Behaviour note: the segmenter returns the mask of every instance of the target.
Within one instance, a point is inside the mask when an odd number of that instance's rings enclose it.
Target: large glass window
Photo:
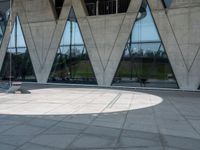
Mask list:
[[[56,54],[55,60],[49,77],[49,82],[66,83],[88,84],[97,84],[93,70],[91,65],[90,62],[82,37],[73,8],[71,8],[70,12],[61,41],[60,45]]]
[[[117,0],[118,4],[118,13],[123,13],[127,12],[130,2],[130,0]]]
[[[142,4],[141,8],[127,44],[123,54],[121,62],[114,78],[113,85],[138,87],[142,86],[147,87],[170,88],[176,88],[178,87],[170,64],[165,50],[159,35],[151,13],[150,9],[146,0],[144,0]]]
[[[53,2],[53,4],[55,8],[58,19],[61,13],[62,8],[64,3],[64,0],[54,0],[49,2]]]
[[[102,0],[98,2],[99,11],[99,15],[110,14],[115,14],[116,12],[116,0]]]
[[[0,77],[1,80],[7,80],[11,77],[13,81],[36,81],[36,77],[35,76],[34,71],[29,54],[24,38],[22,30],[19,19],[19,17],[16,17],[13,29],[11,34],[10,41],[8,47],[8,49],[5,56],[3,65],[1,70]]]
[[[171,5],[173,0],[162,0],[163,4],[165,8],[169,8]]]
[[[4,34],[7,24],[9,16],[9,1],[0,1],[0,45],[1,47],[1,43],[3,39]]]
[[[117,13],[125,13],[127,11],[130,1],[131,0],[85,0],[86,7],[88,11],[88,15],[90,16],[97,15],[116,14]]]
[[[88,12],[88,15],[91,16],[97,15],[97,12],[98,14],[96,7],[97,9],[97,0],[85,0],[85,4]]]

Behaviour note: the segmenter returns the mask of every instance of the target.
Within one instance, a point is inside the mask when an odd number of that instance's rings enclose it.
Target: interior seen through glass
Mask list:
[[[174,0],[162,0],[163,3],[165,8],[169,8],[171,5],[173,1]]]
[[[62,8],[64,3],[64,0],[53,0],[53,1],[55,8],[57,16],[58,19],[61,13]]]
[[[0,47],[3,39],[3,38],[6,27],[8,21],[9,15],[9,2],[5,1],[0,1]]]
[[[152,16],[151,11],[146,0],[144,0],[141,7],[129,39],[127,43],[119,66],[113,81],[113,85],[134,86],[163,87],[178,88],[176,81],[164,47],[161,40]],[[54,82],[86,84],[97,84],[95,76],[88,55],[73,8],[72,8],[70,12],[60,44],[52,68],[49,78],[49,82]],[[10,52],[12,57],[12,80],[32,81],[36,81],[34,71],[24,38],[20,23],[19,18],[17,17],[13,28],[8,48],[1,71],[0,78],[3,80],[7,80],[10,75],[9,71],[10,61]],[[1,43],[5,28],[9,14],[8,8],[0,16],[0,41]],[[98,1],[92,0],[86,0],[87,4]],[[101,2],[106,4],[109,0]]]
[[[16,17],[14,25],[12,31],[8,47],[4,60],[0,74],[0,80],[7,81],[10,79],[11,76],[12,81],[36,81],[36,79],[30,57],[24,38],[21,26],[19,19],[19,17]],[[11,69],[11,73],[10,75],[10,71]]]
[[[125,13],[127,11],[130,1],[131,0],[85,0],[85,3],[88,13],[89,16],[100,15],[112,14],[121,13]]]
[[[147,87],[170,88],[178,88],[178,86],[175,78],[164,47],[161,40],[152,16],[151,11],[148,4],[146,0],[144,0],[141,6],[140,11],[138,15],[129,39],[125,48],[120,64],[113,81],[113,86],[125,86],[142,87],[140,86]]]
[[[97,84],[95,76],[87,53],[78,24],[75,15],[73,8],[72,7],[65,27],[65,28],[61,41],[60,45],[56,54],[56,55],[49,78],[49,82],[66,83],[88,84]]]

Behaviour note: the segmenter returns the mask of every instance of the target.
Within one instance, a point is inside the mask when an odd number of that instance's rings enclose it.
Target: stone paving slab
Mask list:
[[[196,92],[192,93],[188,92],[172,91],[150,91],[134,90],[130,91],[109,89],[87,88],[77,88],[58,86],[41,86],[27,86],[32,93],[27,95],[15,94],[7,94],[1,93],[0,98],[0,150],[200,150],[200,93]]]

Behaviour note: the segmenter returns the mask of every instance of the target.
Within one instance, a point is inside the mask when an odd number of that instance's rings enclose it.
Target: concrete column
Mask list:
[[[38,82],[42,83],[46,83],[48,77],[48,73],[47,69],[51,67],[52,66],[45,66],[45,64],[49,59],[48,54],[50,51],[50,45],[54,36],[56,27],[56,22],[54,14],[51,6],[49,0],[42,0],[44,1],[36,0],[33,1],[29,0],[26,1],[22,0],[15,0],[13,5],[17,5],[17,7],[15,7],[16,11],[20,18],[22,29],[27,46],[32,62],[33,66]]]
[[[121,59],[122,53],[123,55],[124,48],[127,42],[135,19],[139,9],[141,5],[142,0],[132,0],[130,5],[128,14],[118,14],[104,15],[92,17],[84,16],[79,13],[81,6],[78,7],[76,1],[74,1],[74,8],[77,13],[78,20],[84,40],[86,45],[91,62],[97,79],[99,85],[104,86],[110,86],[111,84],[118,65]]]
[[[96,15],[99,15],[99,0],[97,0],[96,5]]]
[[[179,85],[181,89],[192,90],[196,90],[199,85],[200,76],[200,72],[197,66],[199,60],[197,58],[199,52],[200,44],[200,32],[199,28],[200,20],[198,16],[200,16],[200,7],[189,7],[168,9],[167,15],[161,5],[155,3],[154,0],[148,0],[149,3],[152,10],[152,13],[156,24],[167,53],[173,70]]]
[[[116,15],[118,12],[118,0],[116,0]]]

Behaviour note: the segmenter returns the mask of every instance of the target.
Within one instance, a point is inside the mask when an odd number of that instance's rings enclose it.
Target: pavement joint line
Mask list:
[[[3,134],[13,128],[17,126],[24,125],[24,121],[23,123],[16,124],[16,125],[9,128],[1,132],[0,133],[1,134]],[[6,136],[5,134],[4,136]]]
[[[169,99],[170,104],[173,106],[174,106],[174,107],[178,112],[185,120],[192,128],[199,136],[200,139],[200,133],[191,123],[185,116],[185,115],[182,114],[182,113],[173,102]],[[169,98],[174,99],[172,97]]]
[[[61,109],[61,113],[66,111],[65,110],[66,109],[67,109],[68,104],[71,109],[67,110],[69,112],[72,112],[73,109],[75,113],[77,112],[77,114],[78,115],[74,114],[74,118],[73,120],[73,115],[67,113],[67,112],[62,114],[65,114],[67,116],[69,115],[72,119],[67,119],[62,117],[62,115],[56,114],[56,111],[55,112],[54,111],[55,115],[52,115],[52,118],[47,119],[45,116],[43,117],[44,114],[40,112],[41,116],[38,116],[39,122],[36,121],[36,125],[40,125],[40,119],[54,120],[55,122],[48,124],[45,123],[43,126],[43,121],[40,128],[39,126],[38,130],[39,132],[36,133],[38,137],[45,135],[49,134],[48,133],[51,135],[51,132],[46,132],[43,130],[45,130],[50,126],[54,124],[56,125],[55,131],[53,135],[55,135],[59,136],[60,134],[59,132],[61,131],[62,134],[62,132],[62,130],[58,130],[57,129],[57,125],[60,121],[62,123],[58,125],[58,129],[59,129],[59,125],[60,126],[64,128],[76,128],[73,130],[67,129],[65,133],[64,131],[63,133],[70,134],[74,135],[72,136],[70,136],[70,141],[65,144],[64,147],[67,150],[71,149],[72,150],[78,150],[80,147],[79,143],[79,139],[83,140],[82,137],[84,138],[86,136],[83,136],[91,133],[98,137],[105,134],[106,138],[107,136],[113,136],[111,140],[111,142],[114,144],[110,145],[111,144],[105,145],[104,144],[98,145],[100,144],[94,145],[83,145],[80,150],[83,149],[96,149],[103,150],[104,148],[108,148],[117,150],[121,148],[121,147],[125,148],[125,147],[129,148],[137,146],[138,144],[129,145],[129,144],[122,145],[115,142],[117,138],[129,137],[134,139],[135,138],[139,140],[142,139],[152,141],[156,141],[154,142],[158,144],[152,144],[160,147],[157,149],[161,149],[164,147],[164,149],[166,149],[171,146],[178,146],[178,147],[180,150],[182,146],[174,144],[175,141],[177,140],[181,142],[188,141],[194,142],[194,145],[188,145],[192,147],[191,148],[195,149],[195,147],[199,146],[198,142],[200,141],[199,137],[188,123],[185,121],[189,121],[191,120],[189,119],[193,117],[197,119],[198,120],[200,119],[197,115],[198,109],[197,110],[199,103],[198,98],[199,94],[193,96],[190,94],[187,95],[187,93],[177,93],[177,95],[174,94],[176,93],[170,93],[173,95],[167,94],[169,93],[157,92],[146,92],[142,91],[145,93],[152,94],[159,97],[163,98],[163,103],[154,103],[154,101],[153,97],[148,98],[148,96],[144,96],[143,100],[141,102],[141,105],[143,105],[143,101],[144,99],[146,104],[147,103],[151,105],[149,106],[140,108],[138,112],[139,112],[139,114],[138,114],[136,109],[134,109],[135,99],[136,101],[136,103],[141,101],[137,101],[137,98],[139,98],[138,100],[141,98],[136,96],[139,94],[134,94],[134,92],[130,92],[132,93],[132,95],[128,96],[123,96],[118,100],[113,102],[113,99],[116,98],[116,97],[120,91],[116,92],[116,93],[111,91],[111,92],[104,91],[98,92],[94,92],[98,94],[89,95],[89,92],[85,93],[86,94],[88,95],[84,98],[82,98],[84,95],[84,93],[82,95],[82,92],[76,94],[80,94],[82,96],[77,95],[77,96],[69,95],[71,93],[70,91],[66,90],[68,91],[61,96],[64,96],[63,99],[57,100],[61,102],[60,104],[67,105],[62,108],[65,109],[62,111]],[[191,134],[187,135],[188,134],[184,135],[178,133],[176,134],[165,133],[159,131],[158,133],[154,133],[157,135],[152,134],[148,134],[149,133],[153,133],[154,130],[151,130],[147,129],[146,131],[141,128],[142,130],[132,127],[128,129],[124,129],[124,123],[126,128],[126,122],[129,123],[129,116],[127,118],[127,115],[129,115],[134,117],[136,111],[136,115],[142,115],[142,117],[145,117],[149,115],[149,111],[151,114],[150,114],[153,118],[150,120],[157,120],[153,123],[155,124],[154,127],[159,126],[161,131],[162,127],[159,119],[163,119],[157,114],[161,111],[163,111],[164,115],[165,115],[164,110],[171,106],[172,110],[172,113],[177,114],[179,115],[174,117],[176,118],[174,119],[179,119],[180,116],[182,119],[181,115],[185,116],[186,117],[186,118],[187,119],[183,118],[184,124],[188,124],[185,128],[189,130],[186,130]],[[13,106],[14,110],[11,112],[12,109],[6,110],[7,109],[1,111],[4,112],[12,113],[17,114],[15,115],[11,115],[10,118],[8,113],[5,119],[8,120],[12,120],[18,122],[18,125],[24,124],[28,126],[29,128],[29,123],[28,125],[29,120],[33,118],[34,116],[35,115],[17,115],[19,113],[15,111],[17,111],[20,109],[16,109]],[[44,146],[44,148],[52,145],[54,148],[54,145],[46,143],[40,142],[31,141],[31,140],[34,135],[28,133],[27,135],[30,135],[30,137],[25,138],[25,141],[30,143],[31,142],[35,144],[39,143],[42,146]],[[3,140],[3,138],[1,135],[2,143],[3,145],[5,141],[8,146],[9,143],[19,146],[20,143],[21,145],[21,142],[16,144],[12,142],[12,138],[13,139],[17,138],[19,136],[14,137],[10,136],[11,140],[11,141],[8,141],[9,140],[9,136],[5,139],[7,140]],[[90,126],[91,128],[92,129],[98,127],[103,131],[101,134],[100,129],[98,132],[98,128],[97,129],[98,133],[92,131],[94,130],[90,130]],[[61,106],[59,105],[51,105],[54,106],[49,108],[51,109],[45,109],[41,112],[46,112],[46,110],[50,110],[49,111],[54,107],[55,108]],[[188,114],[192,116],[188,119],[186,114],[184,113],[188,110],[189,112],[192,112]],[[109,121],[112,123],[110,127],[109,123],[108,125],[104,125],[104,121]],[[68,95],[69,99],[66,99],[67,103],[62,103],[65,99],[65,95]],[[118,104],[122,104],[120,103],[124,101],[122,100],[125,100],[123,104],[124,104],[122,109],[119,105],[119,109],[118,107]],[[98,118],[101,119],[101,115],[103,118],[102,119],[103,122],[97,123],[95,122],[98,121]],[[168,138],[172,139],[176,139],[171,143],[168,143]],[[112,105],[111,108],[113,109],[106,109],[106,105],[107,107],[110,103]],[[194,109],[190,111],[187,105],[190,104],[191,104],[191,108],[195,108]],[[11,95],[11,97],[10,99],[10,95],[8,98],[9,102],[7,103],[11,102],[11,99],[15,97]],[[33,100],[33,104],[35,99],[36,101],[39,97],[34,96]],[[106,131],[108,131],[111,130],[115,132],[115,134],[108,132],[108,134],[107,133]],[[119,127],[115,125],[115,122],[118,122],[119,119]],[[19,98],[26,99],[28,99],[27,98],[23,96],[19,96]],[[1,108],[8,108],[5,106],[9,106],[11,105],[7,104]],[[82,99],[84,102],[80,105],[79,106],[79,101],[81,102]],[[111,116],[112,119],[110,121],[109,116],[109,114],[113,114]],[[129,130],[132,131],[137,131],[135,132],[131,132],[131,134],[128,134]],[[42,100],[46,101],[45,97],[46,96],[42,97]],[[2,114],[2,116],[0,116],[0,118],[4,118],[5,115]],[[198,127],[195,126],[197,124],[194,124],[194,127],[198,130]],[[174,118],[173,116],[168,119],[173,120]],[[12,132],[8,132],[11,134],[13,134],[17,135],[18,133],[16,134]],[[70,144],[71,141],[71,146],[70,148],[66,148],[69,147],[68,143]],[[84,114],[86,114],[86,118],[87,116],[89,117],[85,119]],[[22,110],[22,114],[24,112],[23,109],[19,111],[21,112]],[[73,101],[73,103],[69,104],[70,101]],[[33,126],[33,127],[37,127],[34,123]],[[70,105],[74,105],[74,107],[70,107]],[[42,132],[44,131],[46,133],[40,133],[40,131]],[[142,146],[144,144],[139,144],[139,146]],[[55,145],[56,147],[60,147],[59,145]],[[91,114],[89,113],[94,114],[94,118]],[[180,126],[180,127],[185,127],[184,125]],[[154,148],[150,146],[149,144],[149,148]],[[182,107],[185,108],[186,106],[186,109],[182,109]],[[191,123],[193,126],[193,122],[188,122]],[[121,132],[126,134],[118,134],[121,133]],[[191,95],[191,99],[187,99],[190,97]],[[78,101],[78,97],[81,99]],[[40,103],[36,103],[36,104],[40,105]],[[80,108],[82,108],[83,109],[79,111]],[[80,119],[82,120],[79,120],[79,116],[80,114]],[[83,124],[83,126],[82,126],[78,124]],[[89,131],[85,129],[89,128]],[[116,133],[114,129],[118,129],[116,131]],[[54,99],[50,98],[49,101],[52,99],[52,100]],[[105,120],[104,117],[104,112],[105,114]],[[144,122],[141,122],[141,126],[143,123]],[[16,95],[16,101],[17,99],[18,95],[17,97]],[[16,105],[17,106],[21,105],[20,104]],[[177,109],[180,111],[179,113],[177,110]],[[135,121],[137,122],[137,117]],[[176,124],[174,125],[180,125],[178,124],[174,123]],[[31,127],[33,125],[30,125],[30,129]],[[22,131],[24,127],[21,127],[22,129]],[[163,142],[161,138],[165,139],[163,140]],[[151,111],[151,110],[153,110],[152,114]],[[35,117],[36,118],[37,118],[37,114]],[[55,116],[58,115],[58,118]],[[123,127],[121,127],[122,125],[123,123]],[[169,129],[173,129],[175,128],[171,128]],[[103,137],[99,139],[103,139]],[[160,141],[162,141],[161,143],[160,145]],[[163,110],[162,108],[164,108],[165,109]],[[183,129],[181,128],[183,131],[184,129],[184,128]],[[103,94],[104,92],[105,94],[105,95]],[[56,98],[58,98],[57,95]],[[47,104],[49,104],[48,101]],[[169,112],[171,110],[170,108]],[[140,114],[141,111],[142,114]],[[146,114],[147,112],[148,114],[148,115]],[[4,127],[1,128],[4,129]],[[48,130],[50,131],[52,129]],[[145,136],[146,134],[148,135],[146,136]],[[121,93],[124,94],[123,92]],[[131,96],[132,96],[132,100],[131,97]],[[72,98],[74,97],[75,99]],[[180,100],[183,99],[182,101]],[[100,101],[103,100],[102,102]],[[28,103],[27,106],[29,105]],[[117,107],[114,106],[116,105]],[[41,109],[43,108],[42,106]],[[92,112],[95,111],[94,113]],[[157,121],[158,123],[155,122]],[[21,121],[21,124],[19,124],[20,123]],[[81,138],[78,137],[80,137],[81,135]],[[91,99],[90,97],[91,95]],[[150,103],[149,101],[150,99]],[[119,110],[119,114],[118,112]],[[143,113],[144,111],[144,115]],[[83,123],[82,121],[83,119]],[[66,121],[66,125],[65,123]],[[105,127],[105,131],[104,129]],[[167,136],[167,140],[166,138]],[[74,143],[73,141],[74,139]],[[196,142],[196,146],[195,144]]]
[[[81,110],[79,108],[83,107],[83,106],[87,106],[90,102],[86,103],[83,104],[85,105],[81,106],[80,107],[79,105],[78,110]],[[71,113],[70,114],[70,115],[77,112],[77,110],[75,110]],[[96,100],[95,99],[93,100],[92,101],[92,102]],[[90,92],[93,93],[94,93],[94,91]],[[100,94],[103,95],[104,95],[104,93]],[[72,118],[71,115],[70,118]],[[80,97],[82,97],[81,95]],[[66,118],[67,118],[67,117],[66,116]],[[63,118],[63,120],[64,120],[64,119]]]
[[[88,125],[84,130],[83,129],[81,133],[80,131],[80,134],[75,137],[73,141],[72,139],[72,142],[66,147],[69,148],[70,148],[73,143],[86,131],[89,127],[94,126],[92,124],[98,117],[99,116],[95,116],[91,121],[89,125],[88,123]],[[103,113],[104,110],[108,108],[106,107],[108,107],[110,103],[102,109],[101,112],[97,113],[99,114]],[[111,99],[111,101],[112,101],[112,100]]]
[[[120,94],[116,94],[118,95],[111,101],[107,107],[108,108],[112,108],[114,104],[118,101],[122,94],[123,93],[118,93]]]
[[[156,122],[156,127],[158,131],[159,139],[161,145],[163,150],[166,150],[165,145],[165,141],[161,133],[160,127],[159,127],[156,115],[155,110],[155,108],[152,108],[154,121]]]
[[[39,133],[36,135],[32,137],[34,138],[32,138],[28,141],[17,147],[16,150],[19,149],[26,144],[30,142],[35,138],[38,136],[39,136],[43,133],[44,133],[51,128],[55,126],[61,122],[63,121],[58,121],[58,122],[52,125]]]
[[[59,106],[48,111],[43,114],[46,114],[52,111],[57,109],[62,106],[64,105],[62,104],[58,103],[61,104]],[[80,97],[74,98],[76,99],[72,101],[74,101],[78,100],[81,96],[82,98],[82,94]],[[91,94],[93,92],[88,93]],[[69,103],[70,104],[73,104],[71,103],[73,102]],[[68,105],[68,103],[66,104],[65,105]],[[73,113],[72,111],[70,114]],[[69,114],[68,113],[68,115],[69,115]],[[67,117],[67,116],[66,115],[66,117]]]
[[[34,138],[32,138],[28,141],[25,143],[17,147],[16,150],[19,149],[26,144],[30,143],[32,140],[43,133],[44,133],[51,128],[57,125],[62,122],[64,122],[62,121],[66,118],[63,118],[63,119],[59,121],[51,126],[47,128],[43,131],[41,133],[37,133],[39,134],[32,137]],[[76,138],[76,137],[75,136],[75,138]],[[43,146],[44,146],[44,145],[43,144]]]
[[[58,150],[64,150],[60,148],[47,145],[37,144],[39,143],[33,143],[30,141],[26,144],[31,144],[42,147],[54,149],[53,150],[55,149]],[[18,150],[19,150],[19,148],[15,149]],[[65,133],[65,135],[66,135],[66,134]]]
[[[98,150],[102,150],[106,149],[104,150],[110,149],[119,150],[121,148],[125,149],[123,148],[127,149],[125,148],[149,148],[149,146],[119,146],[121,147],[111,146],[109,147],[100,147],[102,148],[98,147],[85,147],[79,148],[81,147],[75,148],[68,148],[63,150],[84,150],[82,149],[87,150],[95,150],[93,149]],[[150,146],[151,147],[161,147],[159,146]]]
[[[122,134],[124,130],[125,125],[127,121],[128,113],[130,110],[132,103],[134,100],[135,94],[133,93],[132,95],[131,102],[129,102],[129,108],[126,112],[126,113],[123,124],[122,123],[122,127],[119,134],[118,138],[116,140],[116,146],[118,144],[121,138]]]
[[[16,145],[7,143],[1,141],[0,144],[2,144],[10,146],[16,147]]]
[[[43,133],[44,133],[50,129],[51,128],[57,125],[62,122],[64,122],[62,121],[66,118],[61,119],[63,120],[56,121],[58,122],[50,126],[41,132],[34,136],[32,137],[34,138],[32,138],[28,141],[17,147],[16,146],[16,150],[19,149],[26,144],[30,142],[35,138],[38,136],[39,136]]]

